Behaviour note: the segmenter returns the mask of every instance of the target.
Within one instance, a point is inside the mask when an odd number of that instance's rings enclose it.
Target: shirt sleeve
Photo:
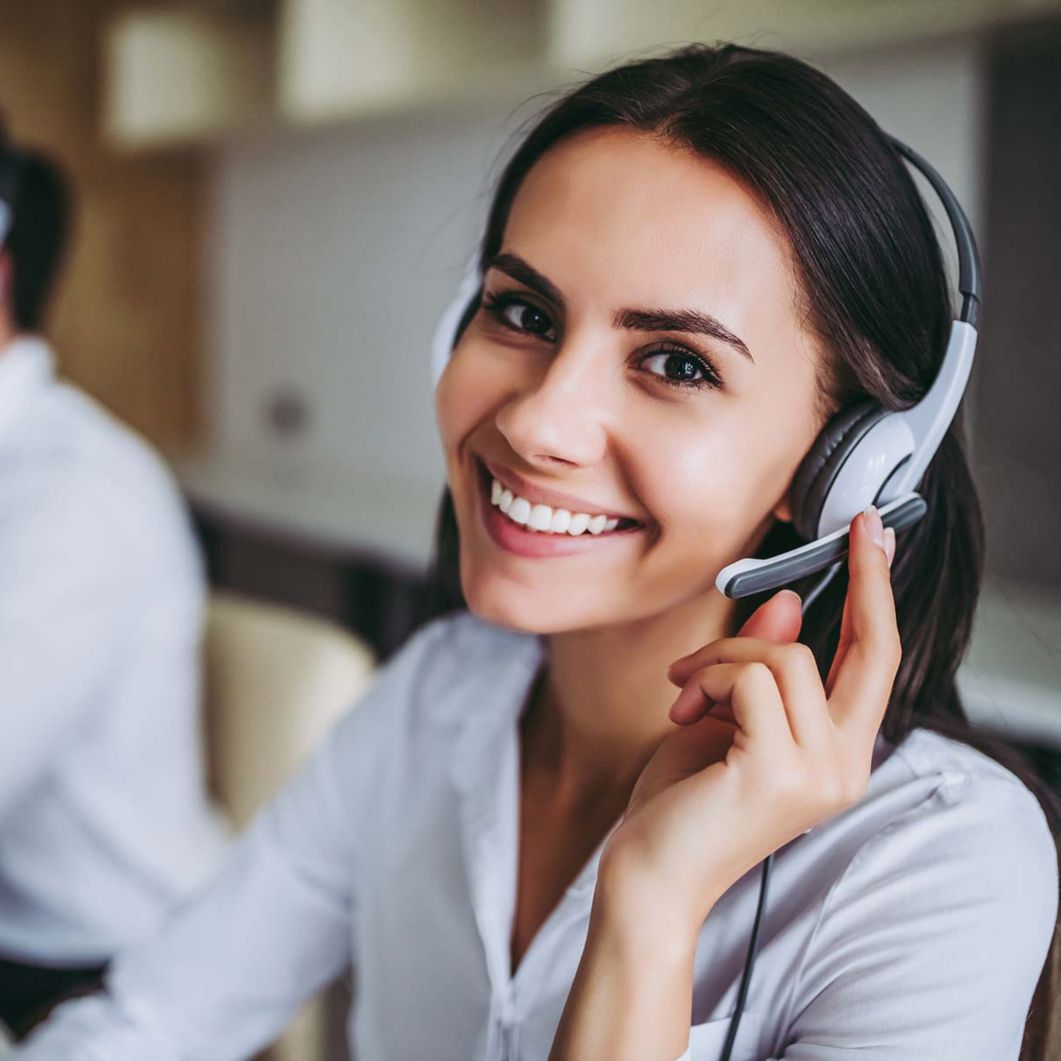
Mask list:
[[[1054,932],[1058,906],[1057,850],[1038,799],[1016,778],[962,774],[944,781],[929,800],[897,819],[861,847],[827,897],[790,1002],[781,1057],[788,1061],[825,1061],[858,1055],[861,1061],[934,1061],[947,1056],[969,1061],[1017,1061],[1028,1009]]]
[[[374,771],[386,767],[389,725],[415,677],[411,663],[432,625],[420,630],[377,674],[372,687],[338,723],[291,782],[254,818],[216,879],[178,909],[158,934],[120,953],[106,978],[106,993],[62,1004],[13,1054],[20,1061],[235,1061],[253,1054],[280,1034],[301,1002],[329,982],[350,963],[356,910],[360,823],[370,811]]]
[[[40,774],[58,759],[67,743],[78,738],[77,727],[101,698],[135,617],[140,573],[121,557],[131,555],[118,540],[121,536],[105,507],[78,484],[36,484],[8,499],[17,512],[0,511],[0,799],[0,823]]]

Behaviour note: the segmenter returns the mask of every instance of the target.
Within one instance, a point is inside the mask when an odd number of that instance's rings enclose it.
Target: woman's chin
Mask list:
[[[538,594],[507,584],[478,585],[474,580],[462,581],[462,591],[469,610],[479,618],[498,626],[530,634],[551,634],[594,625],[593,619],[581,608],[576,615],[570,604],[570,593],[552,595],[546,593]]]

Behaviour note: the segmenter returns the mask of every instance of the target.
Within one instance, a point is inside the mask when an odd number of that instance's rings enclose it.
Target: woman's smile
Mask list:
[[[496,479],[481,459],[476,457],[474,461],[478,488],[476,492],[479,518],[495,544],[507,551],[521,556],[539,558],[574,555],[609,544],[613,545],[638,537],[646,528],[646,524],[623,517],[609,517],[604,513],[573,512],[565,509],[536,504],[532,506],[527,498],[515,494]],[[563,530],[544,529],[544,515],[549,515],[549,526],[563,526]]]

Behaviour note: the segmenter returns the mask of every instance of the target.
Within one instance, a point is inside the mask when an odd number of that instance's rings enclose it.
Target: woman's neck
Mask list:
[[[558,801],[573,806],[598,793],[620,789],[629,791],[661,740],[675,728],[666,715],[679,690],[665,676],[670,662],[729,632],[733,614],[733,603],[715,592],[659,615],[634,622],[550,635],[546,640],[546,665],[536,683],[523,722],[524,745],[539,767],[550,772]]]

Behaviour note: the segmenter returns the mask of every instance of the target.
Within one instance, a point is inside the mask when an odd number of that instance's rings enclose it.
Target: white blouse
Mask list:
[[[253,822],[217,880],[176,915],[159,935],[122,953],[109,976],[109,995],[69,1002],[15,1055],[24,1061],[218,1061],[245,1058],[281,1031],[301,1000],[352,964],[356,985],[347,1031],[356,1061],[545,1061],[584,946],[602,842],[533,939],[512,977],[508,953],[517,875],[519,715],[543,659],[544,640],[458,613],[424,625],[379,672],[369,693],[338,724],[304,769]],[[820,1059],[856,1055],[863,1061],[1016,1060],[1025,1018],[1053,929],[1059,899],[1055,848],[1039,803],[1012,773],[965,745],[918,728],[895,750],[880,737],[868,790],[858,803],[780,849],[775,856],[757,960],[732,1059]],[[727,891],[699,933],[687,1060],[715,1061],[725,1040],[757,903],[760,870],[758,866]]]

